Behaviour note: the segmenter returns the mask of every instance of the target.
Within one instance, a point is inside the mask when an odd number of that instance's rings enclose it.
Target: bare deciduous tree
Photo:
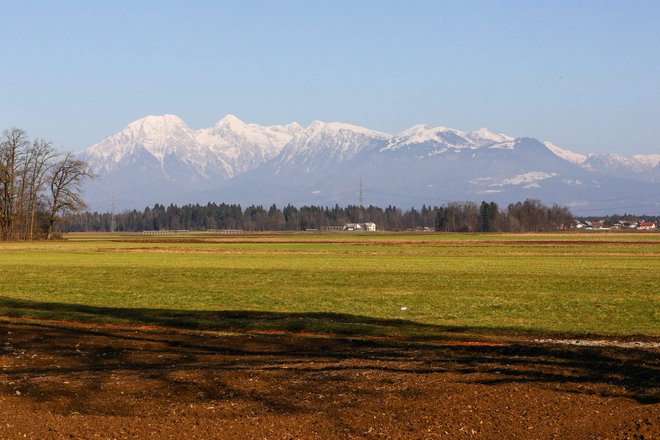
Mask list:
[[[86,205],[80,194],[82,183],[91,176],[88,171],[88,166],[86,162],[74,159],[71,153],[67,153],[62,160],[53,165],[49,180],[50,186],[49,211],[47,235],[48,239],[52,238],[53,231],[53,227],[59,215],[78,212],[86,208]]]
[[[30,142],[25,131],[17,128],[5,129],[0,136],[0,240],[24,239],[28,241],[45,232],[47,222],[48,236],[52,235],[52,230],[59,214],[77,211],[84,208],[85,204],[80,196],[80,188],[85,178],[89,176],[86,163],[75,159],[70,153],[63,156],[47,141],[40,139]]]
[[[21,164],[24,158],[26,148],[29,144],[26,132],[18,128],[4,129],[4,131],[0,140],[0,239],[9,240],[13,239],[16,208],[19,203]]]
[[[50,142],[40,139],[36,139],[31,145],[25,157],[21,179],[19,198],[21,202],[22,225],[21,234],[23,239],[28,240],[34,238],[36,217],[39,198],[43,195],[43,190],[46,183],[46,178],[48,174],[49,168],[53,166],[53,160],[57,158],[57,153]]]

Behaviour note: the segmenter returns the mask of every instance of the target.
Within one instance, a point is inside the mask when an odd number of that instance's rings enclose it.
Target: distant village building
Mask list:
[[[611,228],[614,229],[618,230],[629,229],[637,229],[638,225],[636,221],[630,221],[620,220],[613,224]]]
[[[603,228],[603,224],[601,221],[595,220],[593,221],[591,221],[591,225],[590,226],[594,229],[599,229]]]
[[[321,226],[320,228],[321,232],[336,232],[343,231],[345,227],[341,226],[329,225],[331,226]]]
[[[574,220],[572,226],[573,229],[581,229],[586,228],[586,225],[578,220]]]
[[[358,223],[348,223],[344,225],[343,230],[346,231],[362,231],[363,229],[362,225]]]
[[[376,224],[372,222],[368,222],[363,224],[364,230],[370,232],[375,232],[376,230]]]
[[[228,235],[239,235],[244,233],[244,230],[240,229],[207,229],[207,233],[209,234]]]
[[[376,224],[372,222],[367,222],[365,223],[348,223],[343,226],[343,231],[358,231],[375,232],[377,229]]]
[[[652,222],[640,222],[638,226],[638,229],[643,230],[651,230],[656,228],[656,224]]]
[[[142,231],[143,236],[144,235],[169,235],[183,233],[187,233],[191,231],[187,230],[173,230],[161,229],[159,230],[146,230]]]

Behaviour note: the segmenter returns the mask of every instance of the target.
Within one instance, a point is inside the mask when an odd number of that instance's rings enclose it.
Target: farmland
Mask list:
[[[182,438],[260,438],[623,438],[656,435],[660,421],[658,342],[660,335],[660,233],[617,234],[251,234],[221,237],[190,233],[162,237],[131,234],[71,234],[56,242],[0,243],[0,438]]]
[[[660,276],[660,234],[598,235],[306,235],[257,235],[221,238],[196,235],[168,237],[74,235],[62,242],[0,244],[0,265],[4,277],[0,290],[0,314],[4,315],[72,320],[208,327],[250,327],[388,334],[430,333],[444,329],[458,328],[481,332],[501,331],[617,335],[658,335]],[[273,317],[244,321],[232,318],[238,312],[267,312]],[[375,320],[390,320],[392,325],[379,325]],[[322,318],[334,314],[336,319]]]

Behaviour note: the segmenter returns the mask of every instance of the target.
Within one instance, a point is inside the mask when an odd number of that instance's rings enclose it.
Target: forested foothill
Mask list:
[[[3,130],[0,139],[0,240],[28,240],[40,238],[52,238],[54,230],[62,215],[78,212],[86,207],[80,193],[81,185],[89,175],[87,171],[88,167],[86,163],[75,159],[71,153],[64,153],[53,147],[51,142],[37,138],[31,141],[26,132],[17,128]]]
[[[275,205],[266,208],[252,205],[244,209],[239,205],[222,203],[190,204],[181,206],[156,204],[141,211],[133,210],[115,214],[111,213],[86,212],[68,216],[66,230],[70,232],[130,232],[170,230],[242,229],[248,231],[294,231],[321,230],[330,226],[342,226],[348,223],[374,222],[379,230],[401,231],[406,230],[434,230],[444,232],[536,232],[568,229],[572,223],[573,217],[569,209],[558,205],[547,207],[537,200],[530,199],[502,208],[495,203],[454,202],[441,206],[424,206],[420,209],[412,208],[405,210],[392,206],[382,208],[373,206],[363,207],[359,206],[335,207],[307,206],[297,207],[290,205],[280,208]]]

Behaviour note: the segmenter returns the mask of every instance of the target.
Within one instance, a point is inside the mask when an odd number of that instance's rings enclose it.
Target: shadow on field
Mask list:
[[[414,386],[426,383],[424,390],[432,391],[440,381],[457,387],[482,386],[496,388],[509,385],[531,385],[571,395],[631,398],[642,404],[658,403],[657,382],[660,365],[656,350],[541,345],[531,342],[513,342],[502,345],[472,341],[459,340],[467,329],[421,325],[406,321],[373,319],[356,315],[246,312],[175,312],[166,310],[122,309],[24,301],[0,298],[0,315],[158,326],[159,329],[72,325],[49,322],[0,321],[0,395],[19,395],[50,406],[52,411],[87,414],[132,414],[144,406],[146,401],[160,401],[159,408],[167,402],[216,404],[224,402],[275,412],[316,412],[319,404],[312,395],[334,395],[381,399],[398,392],[403,397],[419,392],[392,385],[407,380]],[[379,334],[384,328],[392,335],[398,328],[402,335],[435,333],[434,341],[405,338],[366,338],[361,336]],[[264,334],[223,334],[193,331],[200,328],[211,329],[264,330]],[[268,330],[283,330],[283,334],[267,334]],[[332,332],[322,335],[303,332]]]
[[[343,335],[411,337],[418,339],[444,337],[446,333],[450,333],[452,338],[461,337],[457,334],[480,330],[478,328],[442,326],[426,324],[400,319],[385,319],[346,314],[310,312],[306,313],[286,312],[240,311],[208,311],[132,308],[106,307],[48,302],[40,302],[0,297],[0,316],[19,317],[92,323],[166,327],[181,329],[245,331],[273,331],[327,333]]]

